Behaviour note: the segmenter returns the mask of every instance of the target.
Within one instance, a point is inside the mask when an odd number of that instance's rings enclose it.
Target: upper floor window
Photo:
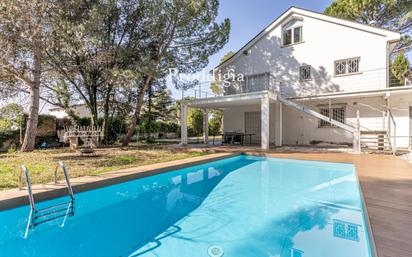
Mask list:
[[[283,31],[283,45],[285,46],[302,42],[302,26],[298,26],[300,27],[297,27],[286,29]]]
[[[348,74],[358,73],[359,71],[360,57],[355,57],[357,58],[352,58],[335,61],[335,74],[336,76]]]
[[[311,66],[309,65],[302,65],[301,67],[300,65],[299,76],[300,81],[310,80],[311,78]]]

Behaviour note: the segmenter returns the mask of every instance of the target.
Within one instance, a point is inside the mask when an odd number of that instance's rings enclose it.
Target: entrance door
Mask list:
[[[257,111],[255,112],[245,112],[245,133],[248,134],[254,134],[251,138],[253,144],[260,144],[261,142],[261,112]],[[249,143],[249,137],[247,134],[245,140],[247,141],[244,143]]]

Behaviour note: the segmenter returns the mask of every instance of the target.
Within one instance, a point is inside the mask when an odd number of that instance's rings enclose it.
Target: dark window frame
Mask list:
[[[297,26],[292,28],[284,29],[282,32],[282,45],[284,46],[288,46],[296,44],[303,42],[303,26]],[[297,33],[296,35],[296,31],[299,31],[298,35]]]
[[[320,114],[321,114],[327,117],[331,117],[329,115],[329,110],[333,111],[332,112],[331,119],[341,123],[345,124],[346,116],[346,108],[344,107],[331,107],[330,109],[327,107],[323,107],[321,108],[320,109]],[[319,128],[331,128],[336,127],[336,126],[327,121],[319,119]]]
[[[338,60],[334,61],[334,75],[337,76],[343,76],[348,75],[359,74],[360,72],[360,64],[361,58],[359,57],[352,57],[354,58],[350,58]]]
[[[308,81],[312,80],[312,74],[311,69],[312,71],[311,65],[306,65],[306,64],[299,67],[299,80],[302,81]]]

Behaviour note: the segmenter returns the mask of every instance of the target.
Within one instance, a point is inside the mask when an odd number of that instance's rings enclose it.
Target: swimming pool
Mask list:
[[[373,256],[358,182],[353,165],[333,163],[257,157],[243,155],[110,186],[76,194],[75,215],[66,219],[57,219],[37,226],[24,238],[29,212],[28,206],[13,209],[0,212],[0,256],[148,256],[199,257],[203,256],[288,257],[361,257]],[[63,200],[55,200],[38,203],[40,208]]]

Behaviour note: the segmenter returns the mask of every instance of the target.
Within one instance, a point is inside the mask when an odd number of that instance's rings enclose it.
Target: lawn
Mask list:
[[[15,188],[18,186],[18,176],[21,165],[24,164],[29,168],[32,184],[40,184],[54,181],[54,170],[58,161],[63,161],[69,169],[70,178],[88,175],[95,175],[111,171],[133,167],[187,158],[203,155],[207,153],[201,152],[174,150],[168,149],[132,147],[124,148],[101,148],[96,151],[97,156],[86,156],[82,157],[78,152],[71,151],[67,148],[62,149],[44,150],[37,150],[31,153],[20,153],[20,152],[5,154],[0,154],[0,190]],[[62,171],[57,179],[63,179]]]

